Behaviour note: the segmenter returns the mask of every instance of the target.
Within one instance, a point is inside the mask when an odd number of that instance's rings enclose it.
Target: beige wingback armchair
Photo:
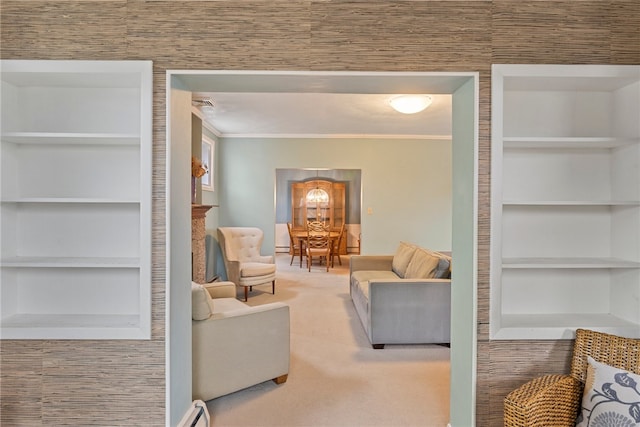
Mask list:
[[[272,293],[275,294],[276,267],[273,256],[260,255],[261,246],[265,235],[261,229],[253,227],[218,227],[217,232],[228,280],[244,288],[244,300],[247,301],[248,293],[253,286],[272,283]]]
[[[278,302],[251,307],[236,299],[236,286],[231,282],[216,282],[204,285],[192,283],[192,389],[193,399],[208,400],[240,390],[272,379],[277,384],[282,384],[287,380],[290,360],[290,318],[288,305]]]

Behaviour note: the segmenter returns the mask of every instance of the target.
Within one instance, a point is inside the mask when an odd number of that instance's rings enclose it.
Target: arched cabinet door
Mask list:
[[[297,230],[305,229],[307,221],[320,221],[328,223],[332,231],[339,231],[346,219],[346,190],[345,183],[317,179],[306,181],[291,183],[291,193],[292,201],[291,206],[292,212],[291,217],[292,229]],[[307,195],[314,190],[322,190],[327,193],[329,200],[325,202],[320,200],[312,201],[307,201]],[[346,239],[344,239],[341,250],[341,254],[346,254]]]

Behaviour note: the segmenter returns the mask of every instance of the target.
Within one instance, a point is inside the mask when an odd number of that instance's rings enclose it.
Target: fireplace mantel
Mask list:
[[[215,205],[202,205],[192,204],[192,221],[191,225],[192,231],[192,280],[197,283],[205,283],[206,258],[205,241],[206,232],[205,223],[205,219],[206,213]]]

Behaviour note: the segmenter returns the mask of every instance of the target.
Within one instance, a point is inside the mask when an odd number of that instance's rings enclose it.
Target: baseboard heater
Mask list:
[[[177,427],[210,427],[210,417],[206,405],[203,401],[199,400],[194,400]]]

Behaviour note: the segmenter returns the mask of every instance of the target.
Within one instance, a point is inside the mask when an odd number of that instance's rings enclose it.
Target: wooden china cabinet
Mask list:
[[[325,180],[313,180],[302,182],[295,182],[291,184],[292,210],[291,221],[293,230],[304,230],[306,226],[307,221],[316,220],[326,222],[332,231],[339,231],[346,219],[345,188],[345,183],[334,182]],[[326,191],[329,196],[329,202],[321,202],[307,203],[306,199],[307,193],[317,188]],[[340,249],[340,254],[346,254],[347,239],[343,238]]]

